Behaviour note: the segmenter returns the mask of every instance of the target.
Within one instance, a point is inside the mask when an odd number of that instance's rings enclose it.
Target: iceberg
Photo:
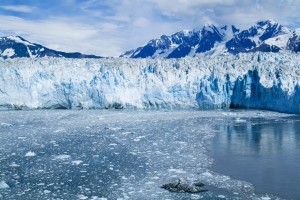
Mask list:
[[[119,58],[85,59],[50,58],[27,58],[0,60],[0,109],[74,109],[78,108],[91,109],[125,108],[136,109],[158,109],[162,108],[173,109],[179,109],[198,108],[202,109],[225,108],[247,108],[264,109],[292,113],[300,113],[299,103],[300,99],[300,56],[296,53],[286,52],[278,53],[253,53],[232,55],[206,56],[200,55],[194,58],[188,57],[177,59],[141,59]]]

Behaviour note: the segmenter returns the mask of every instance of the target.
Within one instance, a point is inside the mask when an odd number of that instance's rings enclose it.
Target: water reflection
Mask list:
[[[210,148],[212,155],[215,160],[213,170],[222,173],[227,174],[235,178],[251,182],[254,185],[256,192],[264,194],[266,193],[273,194],[286,198],[299,199],[300,193],[298,186],[300,182],[300,176],[299,172],[300,164],[300,116],[295,117],[275,119],[255,118],[226,120],[228,121],[216,127],[219,132],[212,141]]]

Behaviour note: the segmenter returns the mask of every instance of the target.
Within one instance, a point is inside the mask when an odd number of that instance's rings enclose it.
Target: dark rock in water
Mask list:
[[[204,184],[200,182],[192,183],[191,183],[187,181],[183,181],[180,179],[179,179],[175,181],[167,184],[162,185],[161,188],[165,189],[171,192],[189,193],[198,193],[208,191],[204,189],[203,188]]]

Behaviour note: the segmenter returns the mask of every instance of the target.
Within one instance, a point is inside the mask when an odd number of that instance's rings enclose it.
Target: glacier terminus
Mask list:
[[[93,109],[115,108],[146,109],[152,109],[167,108],[171,109],[194,108],[206,109],[213,108],[251,108],[264,109],[292,113],[300,113],[299,101],[300,90],[299,86],[300,74],[300,56],[296,53],[287,52],[278,54],[257,52],[244,54],[220,56],[207,56],[188,57],[177,59],[141,59],[119,58],[87,59],[43,58],[25,58],[1,60],[0,77],[0,105],[2,110],[13,109],[72,109],[76,108]]]

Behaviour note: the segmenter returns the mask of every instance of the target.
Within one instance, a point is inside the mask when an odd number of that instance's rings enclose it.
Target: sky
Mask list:
[[[23,37],[31,42],[41,44],[52,49],[69,52],[78,52],[103,56],[118,56],[128,50],[133,49],[144,45],[151,39],[157,38],[164,34],[169,35],[182,30],[190,30],[201,27],[207,23],[212,23],[219,26],[229,24],[233,24],[240,28],[246,28],[261,20],[273,20],[292,29],[300,27],[300,0],[25,0],[0,0],[0,36],[18,35]]]

